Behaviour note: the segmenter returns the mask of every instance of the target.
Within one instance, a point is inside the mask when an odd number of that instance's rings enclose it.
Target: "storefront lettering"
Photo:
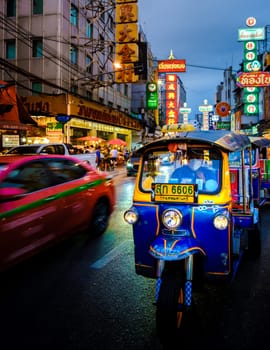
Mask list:
[[[51,112],[50,107],[50,103],[45,101],[28,102],[27,100],[24,101],[24,106],[27,108],[28,112],[34,115],[41,114],[50,114]]]
[[[93,120],[100,122],[106,123],[108,124],[121,126],[133,129],[139,129],[140,127],[139,122],[128,117],[119,112],[118,114],[113,113],[113,111],[108,112],[104,110],[97,110],[93,108],[92,108],[82,104],[78,105],[78,116],[84,117]]]

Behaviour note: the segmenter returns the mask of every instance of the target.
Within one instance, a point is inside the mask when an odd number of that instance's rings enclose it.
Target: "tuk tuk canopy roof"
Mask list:
[[[149,143],[145,145],[139,149],[135,151],[136,155],[138,156],[149,149],[156,146],[161,145],[168,145],[172,143],[185,143],[190,144],[195,143],[207,144],[215,146],[227,152],[232,152],[239,151],[251,145],[251,140],[247,135],[229,131],[227,130],[207,130],[201,131],[193,131],[177,133],[175,137],[164,137]]]
[[[263,147],[268,147],[270,144],[270,139],[268,139],[264,137],[259,137],[251,136],[249,137],[252,144],[260,148]]]

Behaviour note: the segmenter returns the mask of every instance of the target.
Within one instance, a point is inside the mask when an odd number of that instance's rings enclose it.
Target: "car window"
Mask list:
[[[47,171],[46,166],[43,162],[37,161],[33,161],[26,164],[11,171],[5,179],[1,183],[0,187],[16,187],[23,188],[27,192],[31,192],[39,190],[47,187],[51,185],[51,182]]]
[[[82,177],[87,173],[87,170],[79,164],[71,160],[63,159],[48,159],[48,165],[53,175],[53,178],[54,184],[58,184],[70,181],[81,178]]]
[[[36,154],[38,149],[38,146],[34,145],[30,145],[32,146],[25,146],[27,147],[21,146],[19,146],[11,149],[6,153],[9,154]]]

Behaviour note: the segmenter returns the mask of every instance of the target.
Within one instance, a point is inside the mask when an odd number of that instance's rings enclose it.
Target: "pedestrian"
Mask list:
[[[101,150],[100,152],[101,147],[99,146],[97,146],[96,151],[96,166],[98,170],[100,170],[101,160]]]
[[[117,165],[118,154],[118,150],[115,148],[113,148],[110,153],[111,159],[111,161],[113,168]]]

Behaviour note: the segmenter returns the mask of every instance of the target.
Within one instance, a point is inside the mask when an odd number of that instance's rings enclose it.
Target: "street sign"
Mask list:
[[[191,108],[180,108],[180,113],[185,114],[189,114],[191,112]]]
[[[211,112],[213,110],[213,106],[211,105],[201,105],[203,106],[199,106],[199,111],[202,112]]]

